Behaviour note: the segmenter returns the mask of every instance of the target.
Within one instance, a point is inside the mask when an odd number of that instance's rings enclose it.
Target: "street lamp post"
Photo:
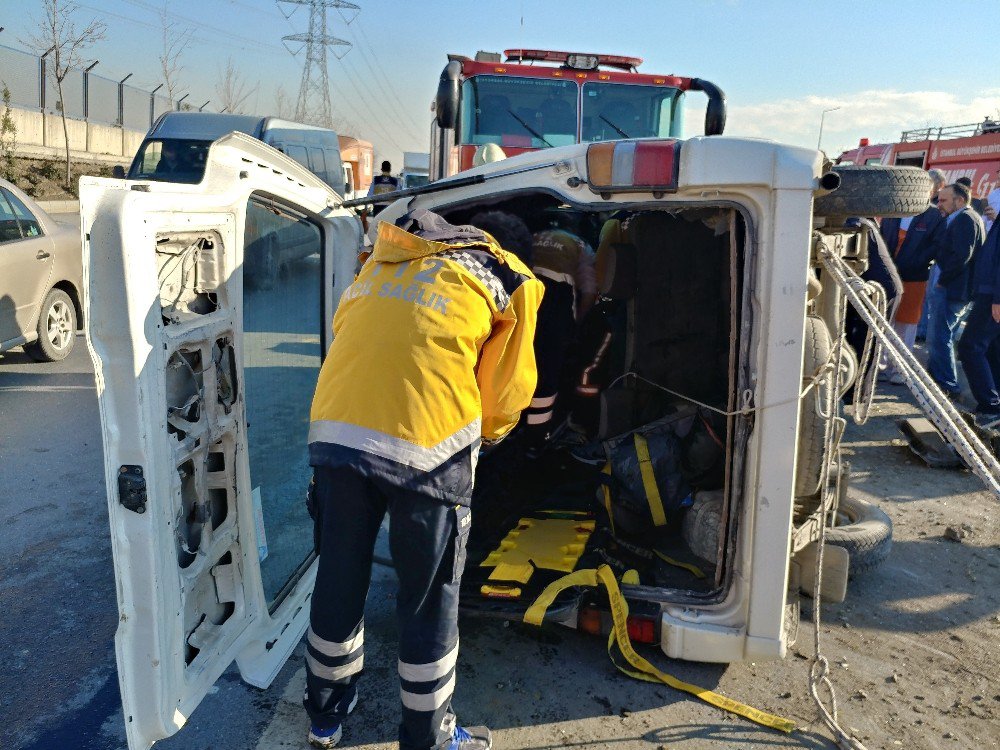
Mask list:
[[[817,145],[817,150],[821,150],[821,145],[823,129],[824,122],[825,116],[828,112],[832,112],[841,109],[841,107],[837,107],[829,108],[822,111],[819,131],[819,135]]]

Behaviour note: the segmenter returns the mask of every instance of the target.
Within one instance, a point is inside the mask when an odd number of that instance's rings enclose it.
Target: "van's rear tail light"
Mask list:
[[[577,629],[593,635],[607,635],[613,629],[613,620],[610,612],[594,607],[583,607],[578,611]],[[626,622],[629,635],[631,642],[645,644],[654,644],[658,643],[657,630],[657,617],[645,615],[629,615]]]
[[[677,190],[678,181],[679,157],[681,142],[677,140],[658,140],[654,141],[620,141],[590,144],[587,153],[587,169],[588,183],[591,190],[607,198],[614,192],[644,192],[663,193]]]

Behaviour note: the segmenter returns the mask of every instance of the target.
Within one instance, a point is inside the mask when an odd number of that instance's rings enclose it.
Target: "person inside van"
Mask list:
[[[161,153],[154,174],[159,177],[175,174],[180,171],[179,148],[177,143],[171,140],[165,140],[161,142]]]

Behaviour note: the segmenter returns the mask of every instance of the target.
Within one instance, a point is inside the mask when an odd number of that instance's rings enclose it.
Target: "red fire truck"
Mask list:
[[[681,134],[683,97],[686,91],[702,91],[709,97],[705,126],[706,136],[723,133],[726,113],[725,96],[717,86],[704,79],[637,73],[642,58],[610,55],[526,49],[505,50],[503,61],[499,53],[480,52],[473,58],[452,54],[440,78],[431,130],[431,177],[436,180],[472,167],[475,151],[486,144],[497,144],[507,156],[543,148],[587,142],[644,137],[677,137]]]
[[[917,166],[926,169],[936,168],[942,170],[950,183],[965,175],[971,179],[973,196],[978,199],[986,198],[989,192],[1000,185],[1000,123],[987,118],[981,123],[903,131],[900,143],[869,145],[867,139],[862,139],[858,148],[843,152],[837,160],[840,164],[876,164]]]

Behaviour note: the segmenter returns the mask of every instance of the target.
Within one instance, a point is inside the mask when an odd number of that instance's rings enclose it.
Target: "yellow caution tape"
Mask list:
[[[644,436],[636,432],[633,436],[642,479],[653,522],[657,527],[666,525],[666,518],[655,476],[647,442]]]
[[[574,586],[604,586],[608,594],[613,620],[613,629],[609,635],[608,648],[612,662],[622,672],[634,678],[650,682],[661,683],[693,695],[706,702],[724,710],[744,717],[763,726],[785,732],[792,732],[797,726],[790,720],[764,712],[706,689],[680,680],[658,669],[634,651],[627,629],[628,605],[621,593],[610,566],[602,565],[595,569],[588,569],[576,571],[550,584],[525,613],[524,620],[527,624],[541,625],[545,612],[561,591]],[[633,669],[624,668],[615,661],[612,649],[615,644]]]
[[[663,561],[670,565],[687,570],[700,579],[705,579],[706,575],[699,567],[693,564],[677,560],[668,556],[657,550],[653,550],[656,555]]]

